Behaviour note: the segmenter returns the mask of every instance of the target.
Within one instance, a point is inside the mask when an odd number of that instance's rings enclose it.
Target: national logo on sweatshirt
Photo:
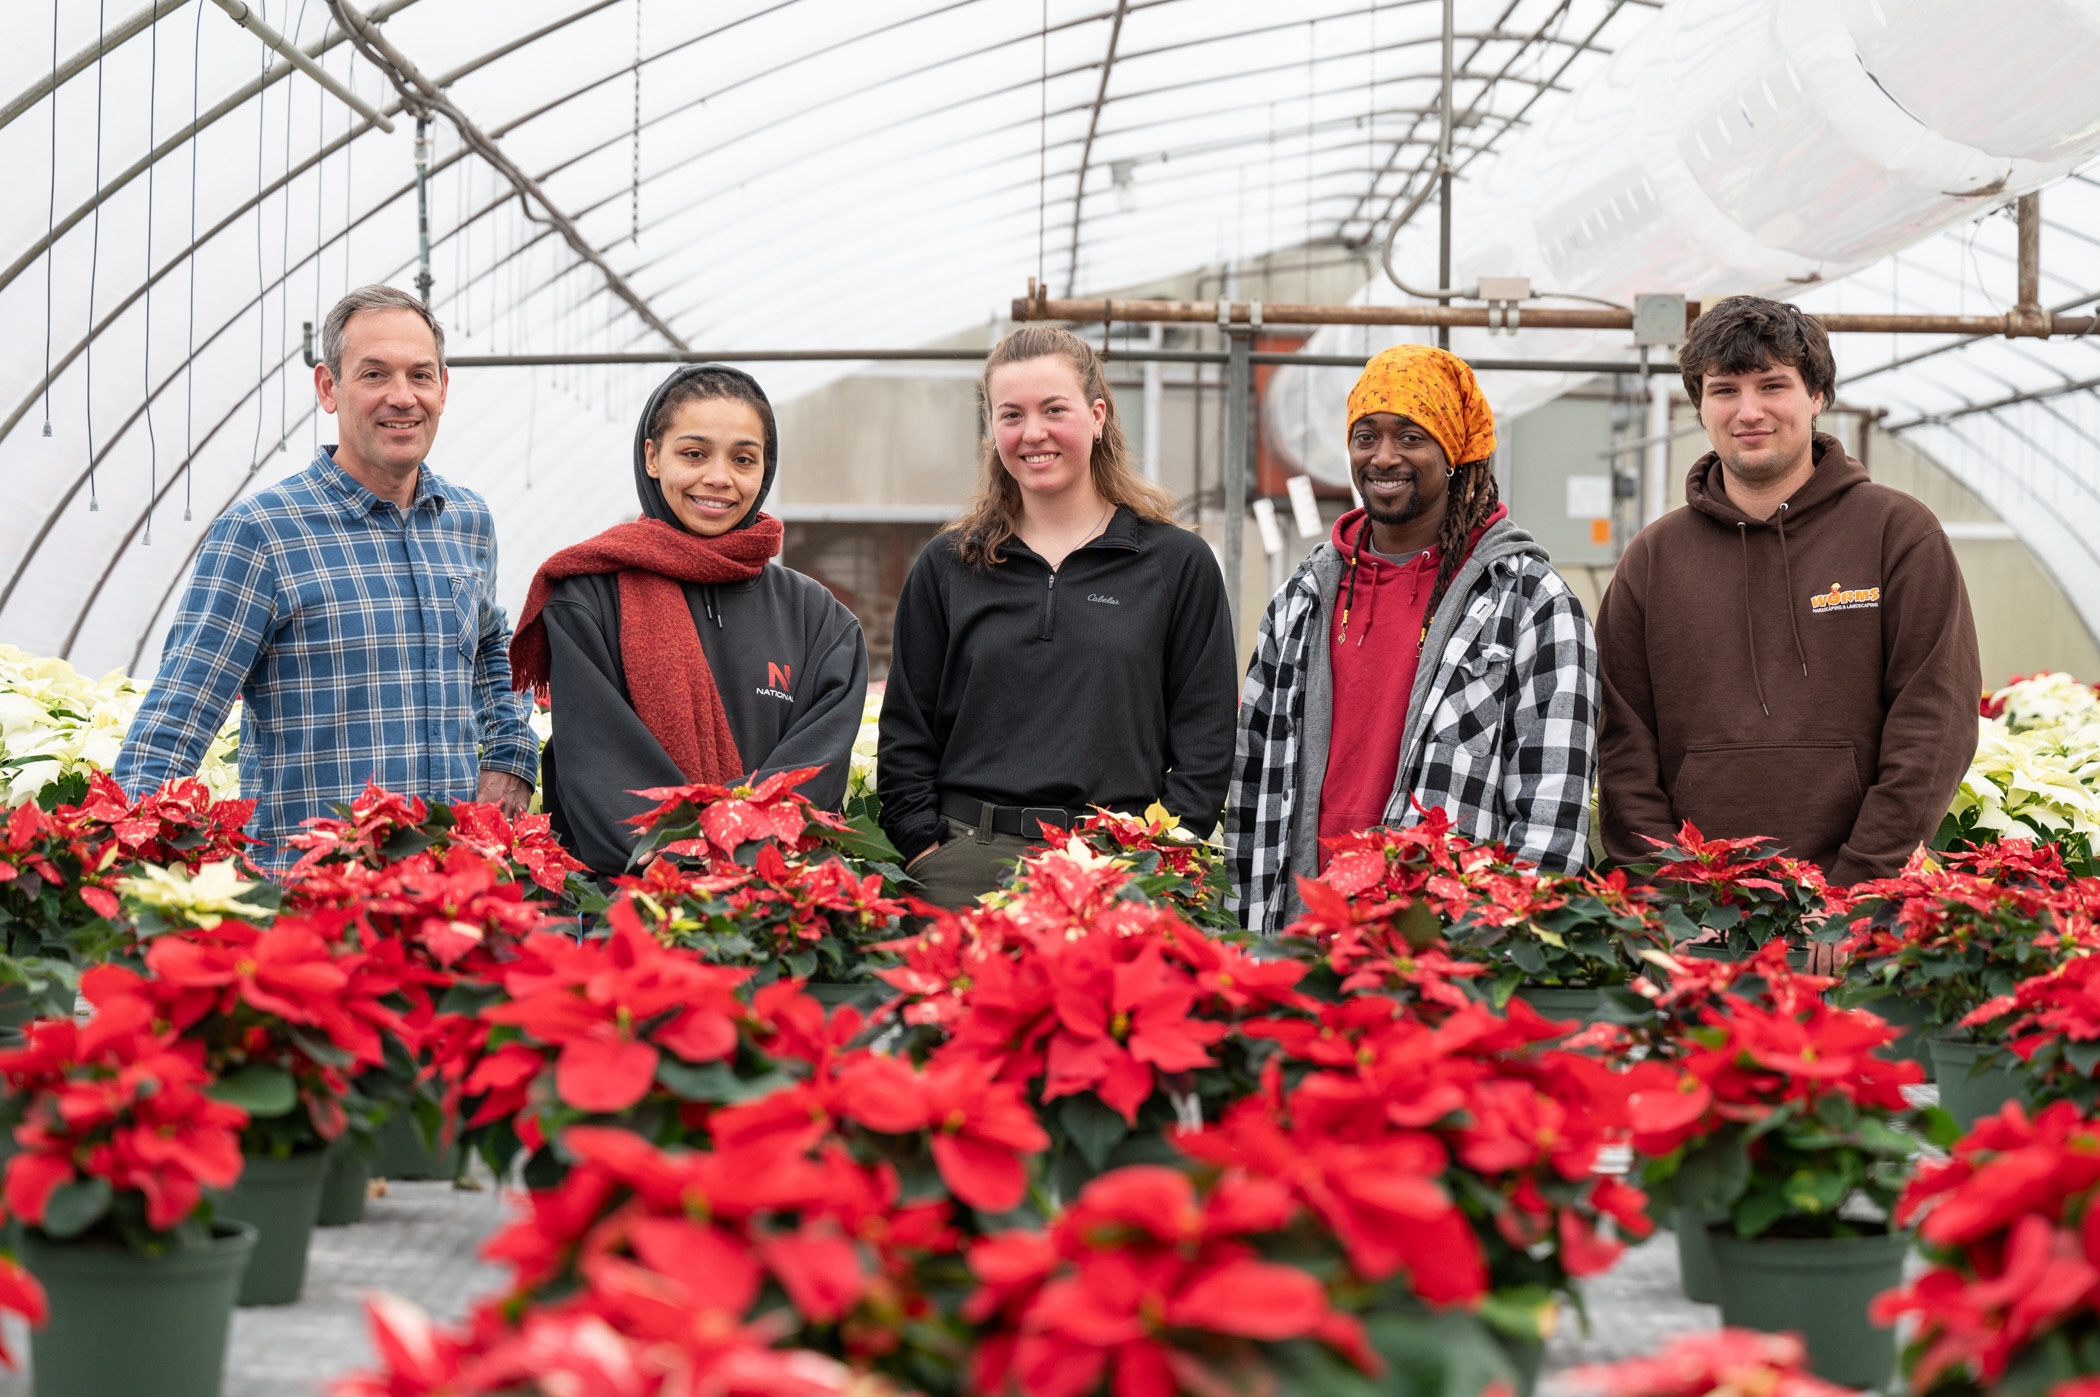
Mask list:
[[[1811,597],[1812,613],[1823,613],[1878,608],[1881,596],[1881,588],[1846,589],[1841,583],[1834,582],[1829,590]]]
[[[756,689],[757,694],[782,700],[790,703],[794,702],[792,695],[789,691],[791,687],[791,665],[774,662],[767,662],[767,684]]]

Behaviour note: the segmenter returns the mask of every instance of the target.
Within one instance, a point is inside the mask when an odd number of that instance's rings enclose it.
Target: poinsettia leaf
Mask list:
[[[288,1072],[274,1065],[257,1063],[248,1065],[220,1079],[211,1086],[208,1093],[213,1098],[239,1107],[256,1119],[286,1115],[299,1103],[296,1083]]]
[[[78,1236],[99,1221],[109,1209],[113,1196],[111,1185],[102,1177],[74,1180],[54,1190],[47,1201],[41,1229],[52,1238],[65,1239]]]
[[[1443,936],[1443,923],[1434,910],[1425,900],[1415,900],[1394,921],[1394,929],[1412,950],[1421,950],[1436,944]]]
[[[1122,1116],[1088,1092],[1083,1092],[1064,1098],[1059,1107],[1059,1123],[1066,1137],[1095,1171],[1104,1169],[1110,1154],[1130,1131]]]
[[[2091,1077],[2100,1065],[2100,1041],[2068,1042],[2063,1045],[2063,1056],[2065,1061],[2082,1076]]]
[[[746,1080],[737,1077],[726,1062],[719,1061],[697,1065],[685,1063],[665,1054],[658,1060],[656,1081],[683,1101],[730,1104],[756,1099],[793,1083],[783,1073],[769,1073],[757,1079]]]
[[[1731,1130],[1720,1133],[1686,1155],[1676,1175],[1676,1197],[1681,1206],[1700,1210],[1710,1215],[1728,1212],[1749,1183],[1750,1161],[1740,1134]]]

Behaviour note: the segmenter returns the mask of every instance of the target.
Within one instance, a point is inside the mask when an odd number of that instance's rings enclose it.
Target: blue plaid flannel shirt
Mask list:
[[[481,770],[502,771],[536,783],[539,762],[522,695],[511,692],[508,620],[494,602],[497,548],[492,515],[480,496],[422,469],[414,501],[405,512],[363,488],[322,448],[306,470],[235,505],[212,523],[164,649],[159,673],[127,733],[114,776],[134,797],[173,777],[193,775],[237,695],[243,700],[239,760],[242,794],[258,801],[249,832],[268,842],[257,859],[275,869],[290,861],[283,838],[374,782],[393,791],[449,802],[474,798]]]

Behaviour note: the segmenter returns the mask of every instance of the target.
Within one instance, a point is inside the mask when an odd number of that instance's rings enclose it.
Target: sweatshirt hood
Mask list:
[[[1507,523],[1507,504],[1499,504],[1486,522],[1474,531],[1471,554],[1487,561],[1529,551],[1545,558],[1545,552],[1527,532]],[[1359,507],[1341,514],[1332,528],[1328,542],[1340,559],[1345,560],[1355,552],[1366,513],[1365,508]],[[1370,561],[1371,540],[1366,536],[1362,539],[1366,562]],[[1435,550],[1424,550],[1425,555]]]
[[[1836,437],[1818,432],[1812,439],[1813,474],[1791,498],[1780,504],[1769,520],[1752,519],[1726,497],[1718,454],[1711,451],[1695,462],[1687,478],[1687,506],[1737,534],[1742,573],[1743,615],[1753,686],[1761,712],[1769,719],[1771,711],[1758,658],[1754,594],[1760,584],[1754,573],[1748,534],[1749,528],[1771,528],[1778,539],[1781,590],[1792,648],[1804,681],[1811,678],[1808,655],[1791,598],[1795,595],[1787,531],[1869,479],[1863,465],[1848,456]]]
[[[719,364],[680,365],[649,397],[638,423],[633,450],[633,469],[637,495],[643,517],[663,522],[688,533],[665,498],[658,481],[647,473],[646,448],[651,423],[667,395],[680,383],[703,374],[738,379],[766,406],[767,433],[764,448],[764,472],[761,485],[749,509],[733,528],[746,529],[755,523],[775,481],[778,467],[778,429],[772,421],[771,403],[755,379],[740,370]]]
[[[1841,442],[1832,435],[1817,432],[1812,439],[1813,474],[1784,506],[1785,524],[1792,526],[1869,479],[1865,467],[1847,455]],[[1710,451],[1693,463],[1686,478],[1686,497],[1689,508],[1730,528],[1770,526],[1776,521],[1751,519],[1726,496],[1718,454]]]

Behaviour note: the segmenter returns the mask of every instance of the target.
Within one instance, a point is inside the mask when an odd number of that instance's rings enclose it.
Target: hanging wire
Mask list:
[[[93,408],[93,362],[96,286],[99,268],[99,232],[102,189],[102,144],[103,62],[106,39],[106,0],[102,0],[98,5],[98,29],[96,71],[96,128],[94,172],[93,230],[91,240],[91,263],[88,293],[88,335],[86,343],[84,376],[85,382],[87,452],[90,493],[89,511],[99,512],[99,502],[95,463]]]
[[[1037,287],[1046,287],[1045,256],[1047,170],[1047,68],[1048,0],[1042,0],[1040,40],[1041,62],[1039,82],[1039,167],[1038,190],[1038,258]]]
[[[54,436],[50,416],[50,400],[53,303],[53,274],[56,250],[54,240],[58,129],[58,80],[60,0],[53,0],[51,93],[48,105],[50,116],[50,151],[49,190],[47,199],[45,367],[44,380],[42,437],[49,438]]]
[[[149,448],[149,486],[142,535],[142,546],[151,547],[154,504],[157,494],[157,438],[153,418],[152,338],[153,264],[152,252],[155,205],[155,173],[159,162],[149,161],[147,173],[145,232],[145,279],[143,313],[143,357],[144,419]],[[157,149],[158,16],[149,26],[148,152]]]
[[[198,161],[201,78],[201,36],[205,7],[199,4],[193,38],[192,117],[190,132],[189,246],[188,269],[187,356],[185,367],[184,523],[193,520],[194,437],[194,387],[196,344],[196,305]]]
[[[643,57],[642,0],[634,0],[635,17],[634,34],[633,95],[633,124],[631,136],[631,179],[630,202],[631,222],[630,243],[638,246],[639,228],[639,210],[641,103],[642,61]]]
[[[277,446],[278,454],[288,454],[288,429],[289,297],[289,262],[291,189],[288,181],[283,188],[283,225],[279,283],[280,297],[280,350],[277,374],[279,379],[280,433]],[[288,176],[291,163],[293,105],[290,86],[287,82],[285,97],[285,167]],[[297,45],[302,35],[307,0],[302,0],[290,37],[290,43]]]
[[[267,285],[264,267],[264,236],[265,214],[264,191],[264,157],[267,128],[266,114],[268,69],[271,50],[264,46],[261,51],[261,68],[263,84],[256,97],[258,111],[255,214],[256,218],[255,257],[258,290],[256,304],[258,318],[256,411],[257,417],[249,471],[251,475],[260,469],[262,457],[260,445],[264,425],[265,409],[262,395],[267,379]],[[265,10],[267,0],[258,0]]]
[[[316,99],[316,148],[321,154],[314,170],[316,190],[316,250],[312,259],[314,289],[312,322],[317,326],[323,325],[320,245],[325,235],[325,151],[326,147],[325,122],[328,103]],[[311,425],[312,444],[310,455],[318,454],[321,413],[317,409],[305,414]],[[323,14],[322,54],[316,60],[325,62],[328,35],[332,26],[332,16]]]
[[[345,108],[344,179],[344,221],[341,239],[343,258],[343,294],[347,295],[351,287],[351,240],[356,220],[353,213],[354,193],[354,128],[357,117],[355,111]],[[344,83],[354,94],[358,64],[346,58]]]

